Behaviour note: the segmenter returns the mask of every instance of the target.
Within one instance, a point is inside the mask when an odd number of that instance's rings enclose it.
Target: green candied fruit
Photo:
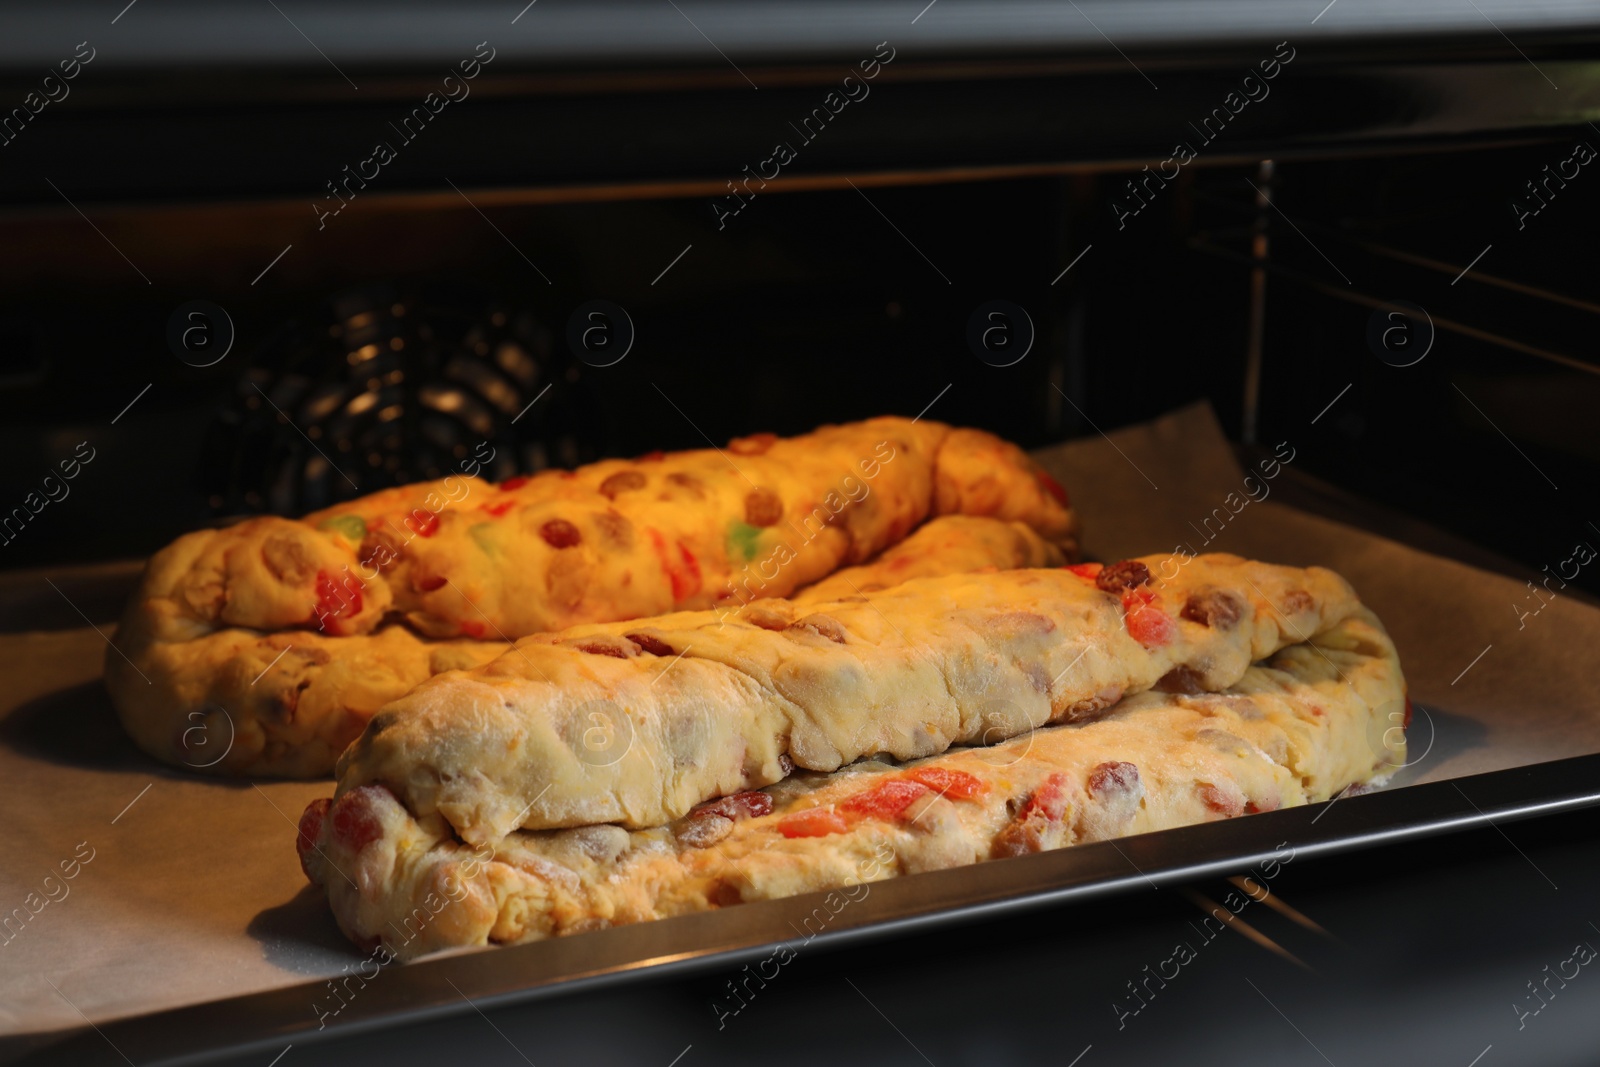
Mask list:
[[[758,551],[758,542],[762,532],[760,528],[742,521],[735,521],[729,524],[727,539],[729,557],[741,557],[747,562],[753,559]]]
[[[363,542],[367,534],[367,525],[359,515],[349,514],[332,517],[320,523],[319,528],[342,537],[353,545],[358,546]]]
[[[469,535],[484,553],[491,556],[499,556],[499,549],[495,539],[497,524],[490,522],[483,522],[472,525],[468,530]]]

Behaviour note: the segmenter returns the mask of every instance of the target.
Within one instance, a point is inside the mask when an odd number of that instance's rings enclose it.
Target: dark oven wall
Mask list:
[[[1556,565],[1595,530],[1597,365],[1588,342],[1596,304],[1584,241],[1597,219],[1585,172],[1558,185],[1547,178],[1600,136],[1589,132],[1515,147],[1184,169],[1168,184],[1122,169],[998,181],[855,185],[801,192],[750,190],[719,230],[713,196],[539,204],[471,201],[458,195],[357,204],[319,230],[301,203],[96,210],[94,219],[12,217],[0,253],[7,295],[0,307],[1,494],[12,515],[2,558],[7,567],[143,554],[197,525],[261,511],[297,512],[396,482],[438,475],[492,451],[491,476],[661,448],[694,448],[752,431],[800,432],[818,423],[890,412],[986,426],[1030,446],[1117,427],[1204,397],[1232,435],[1293,447],[1299,470],[1450,529],[1537,569]],[[573,349],[572,322],[610,327],[611,348]],[[609,301],[604,321],[583,318],[594,300]],[[1252,321],[1262,330],[1252,370]]]

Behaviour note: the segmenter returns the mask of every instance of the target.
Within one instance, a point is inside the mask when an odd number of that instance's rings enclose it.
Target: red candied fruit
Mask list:
[[[319,570],[316,577],[317,602],[312,620],[320,629],[332,636],[341,636],[347,633],[338,621],[341,615],[354,616],[359,614],[363,608],[362,586],[359,580],[352,575],[347,574],[343,582],[339,582],[325,571]]]
[[[1069,806],[1066,775],[1053,772],[1038,786],[1015,813],[1012,820],[995,836],[990,852],[997,858],[1038,853],[1064,844],[1062,823]]]
[[[1065,569],[1076,576],[1093,582],[1103,568],[1103,564],[1091,562],[1068,565]]]
[[[1069,499],[1066,491],[1062,485],[1047,473],[1040,471],[1037,475],[1038,481],[1055,500],[1064,507],[1069,506]]]
[[[440,516],[438,512],[431,511],[424,509],[415,509],[411,515],[405,519],[405,525],[416,534],[424,538],[432,537],[440,525]]]
[[[519,475],[507,479],[498,486],[499,491],[504,492],[508,492],[516,490],[529,482],[529,477]]]
[[[1199,783],[1198,790],[1201,800],[1209,809],[1230,818],[1244,814],[1245,804],[1242,798],[1210,783]]]
[[[516,506],[516,501],[503,501],[495,504],[487,504],[482,506],[482,510],[494,517],[501,517],[512,508]]]
[[[906,772],[905,777],[921,784],[948,798],[961,799],[970,799],[987,792],[988,786],[980,779],[965,772],[933,767],[920,767]]]
[[[1067,782],[1066,776],[1061,773],[1053,773],[1033,792],[1017,817],[1017,821],[1024,822],[1036,814],[1050,821],[1058,821],[1064,816],[1067,802],[1066,790]]]
[[[475,620],[464,620],[459,623],[459,628],[464,635],[476,639],[484,639],[487,631],[485,623]]]
[[[700,591],[702,587],[702,574],[698,560],[690,550],[679,541],[669,546],[661,532],[651,527],[648,531],[655,552],[669,581],[674,602],[682,602]]]
[[[308,866],[307,857],[314,850],[332,802],[331,798],[318,798],[309,803],[298,821],[296,847],[301,867],[308,880],[315,881]]]
[[[784,837],[792,839],[797,838],[819,837],[848,831],[849,825],[841,815],[829,808],[817,807],[800,811],[786,816],[778,822],[777,829]]]
[[[416,588],[421,592],[430,592],[438,590],[447,584],[447,579],[442,576],[431,576],[419,578],[416,583]]]
[[[702,575],[698,560],[686,546],[679,542],[677,546],[681,562],[681,568],[672,574],[674,599],[682,600],[699,592],[702,585]]]
[[[387,791],[380,785],[367,785],[354,789],[334,802],[332,809],[332,836],[334,841],[352,852],[358,852],[382,836],[382,827],[377,815],[373,809],[372,802],[378,793]]]
[[[853,815],[886,819],[900,818],[915,801],[929,792],[928,787],[916,781],[902,778],[896,778],[881,783],[846,799],[838,805],[839,809]]]
[[[1126,592],[1122,599],[1126,626],[1130,635],[1142,645],[1148,648],[1157,647],[1167,644],[1175,637],[1177,628],[1175,621],[1160,608],[1158,595],[1148,590],[1139,589]]]

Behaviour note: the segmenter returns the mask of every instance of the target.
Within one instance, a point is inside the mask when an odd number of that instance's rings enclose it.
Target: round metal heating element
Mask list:
[[[594,441],[580,440],[575,427],[594,424],[581,416],[590,406],[578,363],[552,352],[548,332],[532,315],[474,294],[427,287],[401,294],[392,286],[376,285],[340,294],[319,312],[286,324],[255,352],[228,405],[213,422],[201,463],[203,484],[213,510],[221,514],[265,512],[299,514],[391,486],[473,471],[491,480],[552,465],[570,466],[594,457]]]

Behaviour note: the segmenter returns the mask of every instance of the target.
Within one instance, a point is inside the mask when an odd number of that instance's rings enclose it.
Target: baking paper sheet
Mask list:
[[[0,935],[0,1054],[34,1043],[26,1035],[333,976],[363,959],[340,936],[320,896],[309,889],[293,854],[295,821],[308,800],[331,793],[330,782],[223,782],[170,771],[143,756],[122,736],[98,678],[107,642],[89,629],[0,635],[0,793],[6,801],[0,831],[0,917],[16,908],[31,916]],[[1103,561],[1169,550],[1224,551],[1280,563],[1330,566],[1347,576],[1394,634],[1419,712],[1412,730],[1412,760],[1395,782],[1440,779],[1600,751],[1600,691],[1590,678],[1600,644],[1600,611],[1558,595],[1533,616],[1517,614],[1536,605],[1524,585],[1281,506],[1261,470],[1248,484],[1208,408],[1200,405],[1140,426],[1044,450],[1037,455],[1070,491],[1084,523],[1086,553]]]

